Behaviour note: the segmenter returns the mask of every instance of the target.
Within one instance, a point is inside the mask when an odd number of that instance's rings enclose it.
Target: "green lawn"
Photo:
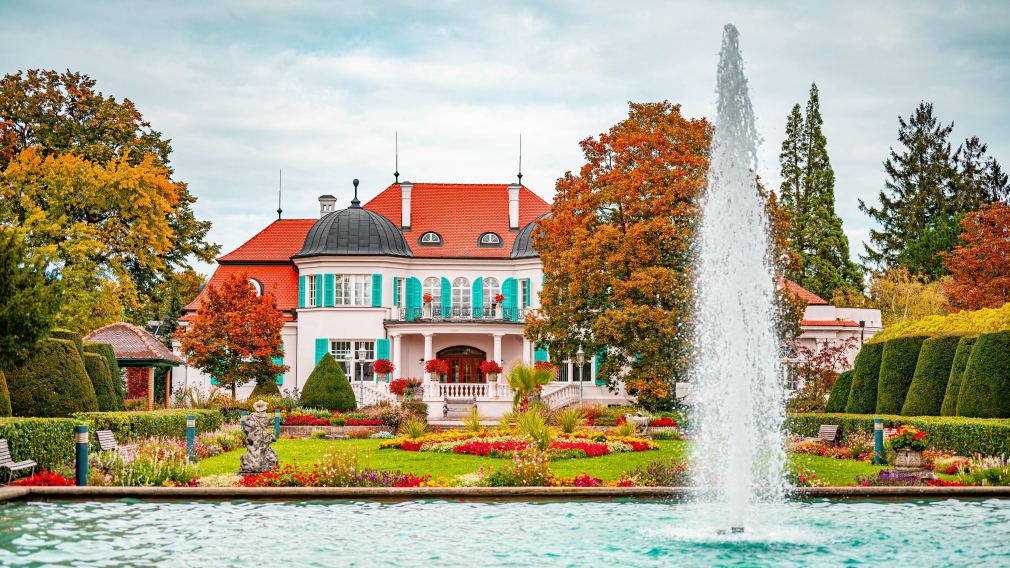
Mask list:
[[[377,449],[380,441],[371,439],[338,441],[301,439],[282,439],[273,444],[282,465],[295,464],[309,467],[333,447],[352,447],[358,450],[362,466],[382,470],[399,470],[420,475],[429,474],[435,477],[447,477],[476,472],[481,466],[499,468],[508,465],[508,460],[474,456],[427,452],[411,452],[394,449]],[[689,443],[680,441],[657,441],[661,448],[656,451],[619,453],[600,457],[563,460],[552,463],[552,468],[557,476],[569,477],[585,472],[592,476],[608,480],[619,478],[621,473],[652,462],[673,457],[684,460]],[[815,472],[818,478],[832,485],[851,485],[857,475],[873,475],[880,468],[864,462],[828,458],[800,454],[791,456],[793,465],[801,465]],[[240,457],[245,451],[241,449],[204,460],[199,465],[200,476],[238,472]]]

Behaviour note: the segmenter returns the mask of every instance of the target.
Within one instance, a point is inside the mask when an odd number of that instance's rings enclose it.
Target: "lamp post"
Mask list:
[[[359,344],[358,355],[358,366],[360,370],[359,377],[359,394],[362,405],[364,405],[363,393],[364,373],[364,361],[368,353],[367,349],[361,344]]]
[[[353,376],[350,378],[355,378],[353,371],[354,367],[353,366],[353,348],[346,354],[345,360],[347,367],[347,372]],[[359,399],[361,394],[359,387]]]
[[[585,353],[581,344],[579,348],[575,355],[576,363],[579,370],[579,383],[580,403],[581,407],[583,403],[583,383],[584,385],[583,374],[584,368],[583,368],[585,357]]]
[[[865,320],[861,320],[857,323],[859,323],[860,331],[860,343],[862,344],[864,341],[864,335],[865,327],[866,323]]]

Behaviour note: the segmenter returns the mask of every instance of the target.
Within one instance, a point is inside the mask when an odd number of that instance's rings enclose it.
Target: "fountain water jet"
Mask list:
[[[782,425],[785,413],[774,305],[775,287],[765,206],[756,186],[756,149],[758,140],[735,26],[725,25],[717,77],[718,102],[706,193],[702,209],[697,297],[696,361],[692,378],[695,407],[693,426],[695,478],[702,499],[717,506],[717,520],[737,533],[758,521],[754,503],[781,501],[785,487]]]

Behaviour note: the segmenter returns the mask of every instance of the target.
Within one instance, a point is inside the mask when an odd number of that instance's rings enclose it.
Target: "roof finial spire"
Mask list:
[[[360,208],[360,202],[358,198],[357,192],[358,190],[359,180],[355,178],[352,183],[354,187],[354,197],[351,202],[351,208]]]
[[[398,183],[399,172],[398,171],[398,131],[395,131],[395,164],[394,179],[394,183]]]
[[[523,175],[521,170],[522,168],[522,135],[520,132],[519,139],[519,160],[518,177],[518,183],[521,187],[522,183],[522,179]]]
[[[282,213],[281,201],[282,193],[282,171],[283,170],[279,169],[278,190],[278,207],[276,211],[277,213],[277,219],[281,221]]]

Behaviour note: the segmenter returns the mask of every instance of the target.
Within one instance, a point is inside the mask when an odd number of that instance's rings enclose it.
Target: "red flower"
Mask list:
[[[534,369],[541,370],[547,370],[552,371],[556,368],[553,364],[548,361],[534,361]]]
[[[484,374],[497,373],[502,373],[502,368],[498,363],[494,361],[485,361],[480,365],[480,369]]]
[[[415,379],[395,379],[389,383],[389,392],[395,395],[403,395],[406,389],[422,385],[421,380]]]
[[[433,300],[433,296],[429,293],[424,293],[422,297],[423,302],[426,303],[431,303]]]
[[[649,424],[650,427],[675,427],[679,424],[668,417],[660,419],[651,421]]]
[[[56,473],[42,470],[29,477],[10,483],[11,486],[75,486],[75,481],[62,476]]]
[[[394,371],[395,367],[389,360],[385,359],[377,359],[373,364],[373,372],[376,374],[388,374]]]
[[[498,304],[504,303],[503,302],[505,298],[503,294],[499,293],[494,296],[494,302]]]
[[[445,360],[438,359],[427,360],[425,367],[425,372],[441,375],[447,374],[449,370],[449,365]]]

